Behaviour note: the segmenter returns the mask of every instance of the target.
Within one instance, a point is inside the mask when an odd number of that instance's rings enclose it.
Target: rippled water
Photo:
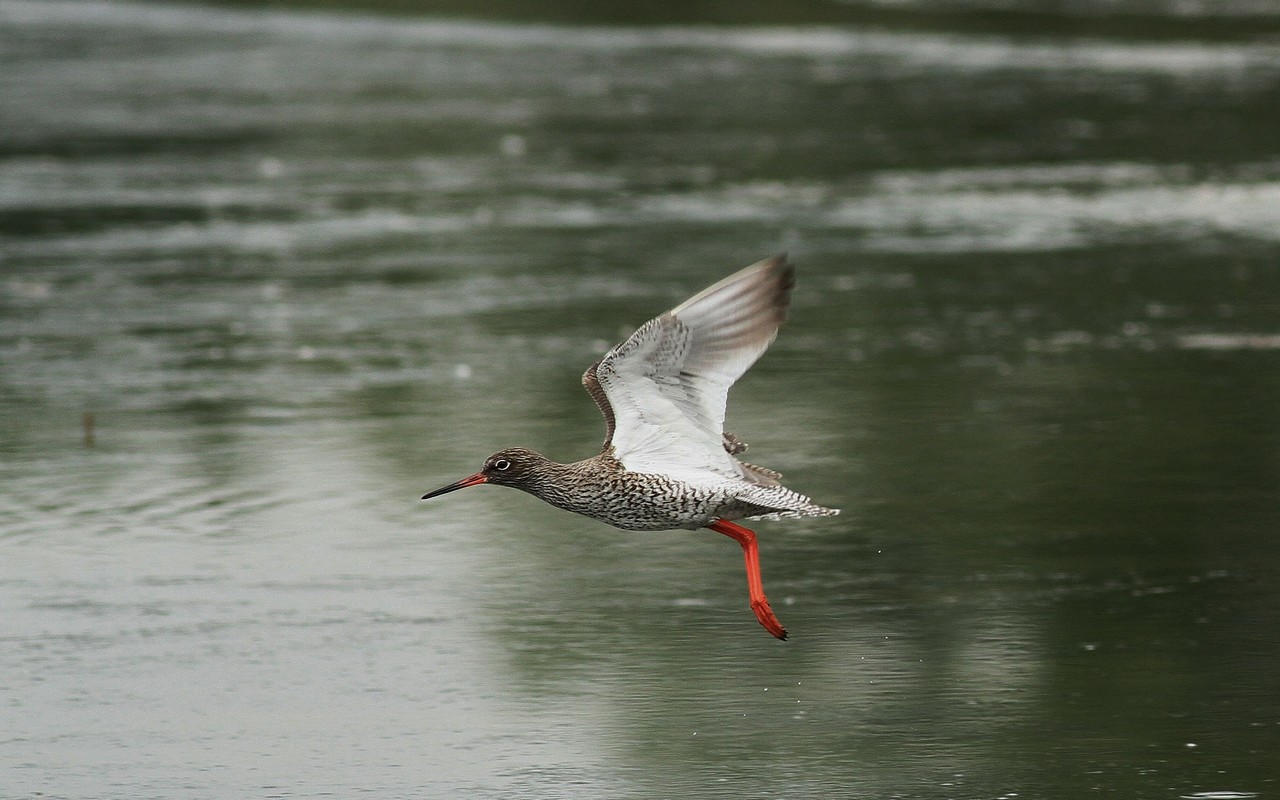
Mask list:
[[[1236,3],[1233,41],[1095,39],[838,27],[565,27],[149,4],[0,1],[0,706],[4,797],[921,797],[1268,797],[1276,791],[1280,449],[1280,152],[1280,50],[1245,36],[1254,7]],[[494,488],[418,503],[420,493],[471,472],[495,448],[522,443],[566,460],[593,452],[603,426],[577,381],[582,369],[633,327],[736,268],[785,248],[802,269],[791,322],[730,400],[730,424],[762,462],[842,517],[760,525],[766,587],[794,640],[773,642],[749,614],[737,546],[713,534],[624,534]],[[1178,16],[1159,3],[1141,8],[1158,25]]]

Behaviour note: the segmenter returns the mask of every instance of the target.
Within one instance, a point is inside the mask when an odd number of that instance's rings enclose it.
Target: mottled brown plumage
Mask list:
[[[562,509],[588,516],[625,530],[711,529],[732,537],[744,547],[752,609],[763,626],[780,639],[787,634],[770,609],[761,584],[755,533],[731,521],[757,517],[831,516],[839,511],[814,504],[808,498],[781,485],[781,474],[736,459],[748,446],[722,428],[728,389],[767,348],[785,318],[794,281],[794,267],[780,256],[751,265],[647,323],[585,371],[581,381],[605,418],[606,434],[600,454],[565,465],[523,448],[508,448],[489,457],[480,472],[423,496],[423,500],[482,482],[518,488]]]

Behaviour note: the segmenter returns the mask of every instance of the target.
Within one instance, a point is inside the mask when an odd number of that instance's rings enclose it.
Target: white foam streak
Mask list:
[[[885,32],[862,29],[821,27],[747,28],[668,26],[639,29],[392,19],[361,15],[223,10],[186,6],[94,0],[1,0],[0,23],[8,25],[113,28],[187,35],[198,32],[352,44],[449,45],[497,49],[550,49],[573,52],[667,49],[734,51],[764,57],[831,59],[868,57],[922,67],[974,71],[1016,68],[1037,71],[1090,70],[1101,72],[1152,72],[1189,77],[1200,73],[1217,75],[1280,67],[1280,48],[1265,44],[1174,42],[1112,42],[1081,38],[1055,42],[1014,40],[996,36]]]

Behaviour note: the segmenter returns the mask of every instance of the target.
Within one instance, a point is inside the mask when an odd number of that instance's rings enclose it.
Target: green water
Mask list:
[[[554,7],[537,21],[491,4],[481,20],[406,16],[401,9],[0,1],[0,666],[0,783],[5,797],[204,797],[1193,798],[1274,797],[1280,736],[1280,267],[1280,53],[1267,38],[1280,20],[1269,8],[1135,5],[1122,15],[929,2],[832,6],[799,21],[755,8],[751,27],[694,25],[687,9],[635,20]],[[623,533],[493,487],[419,503],[420,494],[475,471],[494,449],[523,444],[565,461],[594,453],[604,427],[577,377],[637,325],[734,270],[785,249],[801,270],[790,320],[776,344],[730,395],[729,428],[752,444],[750,456],[841,517],[759,524],[765,588],[793,640],[774,642],[750,615],[738,546],[710,532]]]

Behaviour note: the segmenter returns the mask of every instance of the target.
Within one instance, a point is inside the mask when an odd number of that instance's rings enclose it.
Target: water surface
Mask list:
[[[170,5],[1,1],[0,10],[0,665],[4,794],[14,797],[902,797],[906,798],[1267,797],[1276,793],[1280,446],[1280,192],[1278,50],[1250,39],[1244,11],[1230,40],[1092,38],[876,27],[580,27]],[[489,452],[518,443],[568,461],[594,452],[604,429],[577,376],[633,327],[735,269],[784,249],[801,265],[792,318],[774,347],[732,394],[728,423],[762,462],[842,517],[761,524],[765,585],[793,641],[773,642],[749,614],[737,546],[712,533],[624,534],[495,488],[418,503],[421,493],[474,471]],[[1152,3],[1140,12],[1167,23],[1173,11]]]

